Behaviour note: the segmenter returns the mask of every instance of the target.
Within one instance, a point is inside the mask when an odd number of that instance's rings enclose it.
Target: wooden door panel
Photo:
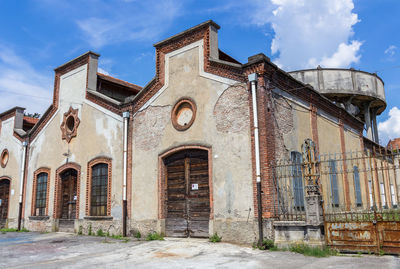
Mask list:
[[[196,158],[190,158],[190,172],[189,183],[191,187],[188,195],[189,201],[189,218],[188,222],[189,229],[189,233],[191,237],[208,237],[210,209],[209,192],[208,159]]]
[[[194,237],[208,237],[210,209],[209,192],[208,157],[207,152],[195,150],[196,151],[187,151],[181,152],[171,157],[166,163],[167,196],[166,207],[167,211],[166,222],[166,236],[185,237],[189,236]],[[196,183],[195,187],[191,185]]]
[[[66,172],[66,174],[62,177],[61,184],[61,211],[60,218],[63,219],[75,219],[76,217],[76,202],[75,197],[77,194],[77,177],[75,173],[71,172]]]
[[[187,237],[187,225],[185,192],[186,188],[185,177],[185,169],[184,160],[173,160],[167,167],[167,207],[166,230],[166,235],[174,237]]]
[[[6,220],[8,216],[8,206],[9,200],[10,182],[7,180],[1,180],[0,183],[0,197],[1,201],[0,210],[0,226],[4,226]]]

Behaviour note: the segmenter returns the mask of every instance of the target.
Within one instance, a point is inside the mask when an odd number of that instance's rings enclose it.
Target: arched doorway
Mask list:
[[[0,228],[4,228],[5,227],[8,216],[9,201],[10,185],[10,180],[6,178],[0,178]]]
[[[74,169],[68,169],[60,174],[60,193],[61,195],[59,201],[59,218],[66,220],[71,220],[76,218],[77,202],[78,198],[77,193],[77,186],[78,188],[77,179],[77,171]]]
[[[185,149],[169,155],[163,159],[165,169],[164,172],[166,182],[165,187],[165,193],[166,197],[165,202],[165,210],[166,226],[165,228],[166,236],[181,237],[209,237],[210,203],[209,168],[209,151],[200,149]]]

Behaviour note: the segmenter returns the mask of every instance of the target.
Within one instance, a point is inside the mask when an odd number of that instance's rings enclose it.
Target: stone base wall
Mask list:
[[[275,243],[280,247],[288,247],[295,244],[304,244],[312,246],[321,246],[321,247],[325,245],[324,237],[322,232],[323,230],[323,225],[318,226],[310,225],[303,221],[275,221],[273,225],[274,227],[274,235]]]
[[[99,230],[106,234],[107,232],[111,235],[122,235],[122,220],[101,220],[81,219],[77,219],[74,226],[75,233],[81,233],[84,235],[89,235],[90,230],[92,234],[96,235]]]
[[[130,228],[127,233],[131,236],[135,236],[139,231],[141,235],[142,235],[142,237],[146,236],[147,234],[156,232],[161,234],[165,234],[165,220],[144,220],[140,221],[130,220],[130,225],[127,227],[131,227]]]
[[[55,226],[54,220],[48,217],[46,218],[37,218],[27,217],[29,218],[25,218],[22,226],[30,231],[43,232],[54,232],[56,224]]]
[[[253,220],[246,221],[238,220],[220,219],[210,220],[210,227],[209,232],[210,236],[216,233],[222,237],[222,241],[229,242],[249,244],[252,244],[257,241],[258,235],[258,223]]]

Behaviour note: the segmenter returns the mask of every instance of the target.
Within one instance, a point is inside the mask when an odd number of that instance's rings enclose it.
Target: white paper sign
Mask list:
[[[74,201],[77,200],[77,196],[74,196]]]
[[[192,184],[192,190],[198,190],[198,184]]]
[[[11,195],[14,195],[14,189],[11,189]]]

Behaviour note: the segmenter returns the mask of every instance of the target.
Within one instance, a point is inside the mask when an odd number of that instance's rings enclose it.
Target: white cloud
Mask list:
[[[32,112],[43,113],[51,103],[52,82],[52,78],[46,76],[35,70],[29,62],[15,53],[13,49],[0,43],[0,113],[5,111],[15,106],[21,106],[27,108],[27,111]]]
[[[150,1],[123,1],[123,3],[117,1],[103,2],[97,6],[99,15],[86,17],[83,19],[77,19],[76,23],[84,35],[84,39],[93,47],[97,49],[110,44],[115,44],[126,41],[135,40],[141,40],[152,41],[166,30],[171,24],[175,18],[181,14],[181,2],[177,0],[160,0],[158,1],[152,0]]]
[[[357,63],[360,58],[359,52],[362,42],[353,40],[349,41],[353,34],[353,26],[359,21],[357,14],[353,13],[354,5],[353,0],[270,0],[269,2],[257,0],[256,3],[257,7],[256,11],[252,16],[252,22],[259,26],[271,24],[275,34],[271,46],[272,53],[277,55],[275,61],[279,65],[287,70],[291,70],[305,68],[314,68],[318,65],[326,67],[348,67],[353,63]]]
[[[380,139],[384,145],[385,144],[391,139],[398,138],[400,137],[400,110],[399,108],[395,106],[395,107],[391,108],[389,112],[389,118],[385,121],[379,123],[378,126],[378,130],[380,138]]]
[[[397,48],[396,46],[392,45],[391,45],[383,52],[390,57],[393,57],[395,55]]]
[[[98,67],[98,72],[105,75],[110,75],[110,73],[102,68],[100,67]]]

